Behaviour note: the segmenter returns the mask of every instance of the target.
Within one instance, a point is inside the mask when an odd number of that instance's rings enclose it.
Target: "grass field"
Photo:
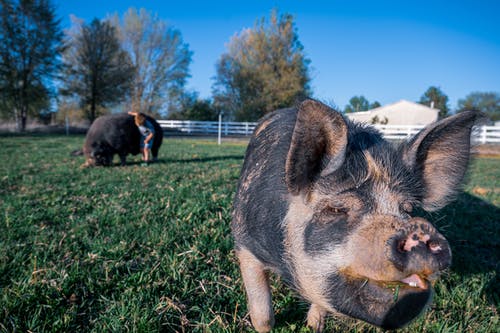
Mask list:
[[[229,229],[231,205],[245,151],[245,143],[226,143],[219,147],[212,141],[167,139],[161,149],[159,163],[146,167],[140,166],[138,157],[131,158],[128,167],[80,168],[84,157],[69,157],[70,152],[82,146],[83,136],[40,136],[0,136],[0,310],[0,332],[232,332],[251,331],[244,293],[234,254]],[[450,242],[454,254],[453,265],[436,286],[435,300],[423,316],[401,332],[499,332],[500,274],[500,159],[478,158],[472,164],[465,190],[455,203],[430,217]],[[276,278],[272,286],[277,323],[275,332],[309,332],[303,325],[308,305],[301,301]],[[371,326],[350,319],[332,318],[327,321],[327,332],[380,332]]]

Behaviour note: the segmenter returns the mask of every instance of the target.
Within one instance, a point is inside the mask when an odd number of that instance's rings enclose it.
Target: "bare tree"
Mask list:
[[[130,87],[131,108],[135,111],[157,114],[163,113],[171,105],[179,102],[179,98],[182,94],[186,81],[189,76],[189,69],[192,53],[188,48],[188,44],[184,43],[180,31],[170,26],[156,15],[144,9],[129,8],[121,20],[116,13],[110,20],[119,33],[119,37],[123,48],[129,55],[135,68],[133,83]]]

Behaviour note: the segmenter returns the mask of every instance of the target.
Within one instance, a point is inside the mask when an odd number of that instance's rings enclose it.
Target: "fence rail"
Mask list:
[[[193,134],[216,135],[219,131],[219,122],[215,121],[191,121],[169,120],[157,120],[161,127],[165,130],[189,135]],[[394,140],[404,140],[418,133],[424,126],[408,125],[374,125],[383,135],[385,139]],[[500,126],[477,126],[473,128],[472,136],[473,142],[482,144],[489,143],[500,143]],[[252,134],[257,123],[253,122],[221,122],[221,135],[226,136],[236,135],[241,136],[248,136]]]
[[[168,120],[158,120],[158,122],[164,130],[171,130],[183,133],[184,134],[217,134],[219,130],[219,122],[215,121],[190,121]],[[226,136],[231,135],[241,135],[248,136],[252,134],[257,123],[251,122],[221,122],[221,134]]]
[[[474,128],[473,133],[473,138],[475,142],[482,143],[482,144],[489,143],[500,143],[500,126],[479,126]]]

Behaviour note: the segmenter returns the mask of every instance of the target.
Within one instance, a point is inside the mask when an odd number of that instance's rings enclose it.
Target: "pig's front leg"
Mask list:
[[[307,319],[307,325],[315,331],[313,332],[323,332],[325,322],[325,318],[327,313],[323,308],[316,304],[312,304],[308,312]]]
[[[236,252],[240,263],[240,268],[244,284],[247,294],[249,310],[252,324],[257,332],[261,333],[270,331],[274,325],[274,315],[272,306],[271,295],[268,278],[264,265],[251,253],[247,250],[243,249]]]
[[[127,155],[120,154],[119,156],[120,158],[120,162],[121,166],[125,166],[126,164],[126,159]]]

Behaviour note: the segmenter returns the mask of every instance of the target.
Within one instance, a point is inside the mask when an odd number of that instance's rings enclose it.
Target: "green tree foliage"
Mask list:
[[[363,111],[365,111],[369,110],[369,103],[367,99],[363,96],[354,96],[349,100],[349,104],[344,108],[344,112],[347,113]]]
[[[495,92],[474,92],[467,95],[465,99],[460,99],[458,102],[458,112],[470,110],[480,111],[484,113],[493,121],[500,121],[500,94]]]
[[[421,97],[418,103],[431,107],[433,105],[434,108],[439,109],[439,113],[438,115],[440,119],[444,118],[448,115],[449,111],[448,102],[448,96],[441,91],[439,87],[431,86],[427,90]]]
[[[210,99],[203,99],[199,98],[198,94],[194,92],[189,93],[185,93],[181,100],[181,106],[180,110],[175,112],[169,113],[168,119],[177,120],[187,120],[210,121],[214,121],[218,120],[218,113]]]
[[[48,0],[0,0],[0,108],[6,118],[15,119],[18,131],[25,131],[28,116],[37,115],[48,108],[53,91],[51,83],[60,67],[59,55],[62,48],[62,32],[59,26],[60,22],[56,18],[54,6]]]
[[[66,40],[67,48],[63,55],[63,59],[65,66],[64,85],[61,91],[63,95],[76,98],[85,112],[89,121],[93,121],[105,108],[124,100],[130,88],[134,72],[134,68],[127,53],[122,50],[116,34],[115,28],[108,22],[95,19],[88,25],[81,23],[74,19],[72,29],[68,30]]]
[[[179,104],[189,73],[192,53],[189,49],[188,44],[184,43],[180,31],[170,26],[156,15],[144,9],[130,8],[123,16],[121,20],[116,14],[110,20],[119,33],[122,48],[129,54],[135,69],[133,83],[130,87],[131,110],[158,115]]]
[[[218,108],[222,109],[229,117],[239,121],[254,121],[266,114],[276,109],[293,105],[297,100],[310,94],[309,60],[305,57],[292,16],[288,14],[279,15],[275,9],[267,23],[264,17],[256,23],[253,29],[246,29],[232,37],[227,47],[227,52],[222,55],[216,65],[216,76],[213,88],[214,102]]]
[[[370,103],[365,97],[361,95],[362,96],[355,96],[353,97],[349,100],[349,104],[345,106],[344,111],[344,113],[349,113],[354,112],[365,111],[376,108],[381,106],[381,104],[377,101]]]
[[[381,120],[377,115],[372,118],[371,117],[370,123],[376,125],[374,124],[379,124],[384,125],[388,124],[389,119],[387,117],[383,117]]]

